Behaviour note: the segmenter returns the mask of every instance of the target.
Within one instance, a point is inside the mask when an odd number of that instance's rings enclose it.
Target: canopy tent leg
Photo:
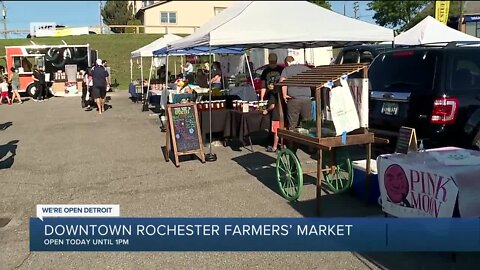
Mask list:
[[[252,86],[255,90],[255,87],[253,79],[252,73],[248,59],[246,52],[245,55],[244,53],[246,63],[248,70],[250,78],[252,85]]]
[[[167,144],[169,144],[169,139],[170,133],[169,135],[167,131],[168,127],[168,123],[167,119],[168,115],[166,107],[167,107],[168,101],[168,81],[169,83],[168,68],[169,56],[167,53],[165,56],[165,62],[166,60],[165,67],[165,74],[166,72],[165,81],[165,87],[161,90],[161,94],[159,107],[161,112],[160,115],[161,131],[163,132],[167,132],[166,136],[167,138]],[[168,157],[168,152],[167,155]]]
[[[130,82],[134,81],[133,80],[133,60],[131,57],[130,62],[130,79],[131,77]]]
[[[180,55],[180,73],[183,73],[184,65],[185,61],[184,63],[183,55]],[[179,74],[175,74],[175,76],[177,75]]]
[[[164,105],[163,109],[166,110],[166,104],[168,104],[168,97],[169,99],[168,89],[169,75],[168,77],[169,65],[169,56],[167,53],[166,58],[166,64],[165,70],[166,74],[165,79],[165,88],[163,93],[165,93],[165,103],[164,101],[165,107]],[[161,105],[163,105],[162,103]]]
[[[303,49],[304,51],[303,50],[304,56],[303,54],[304,58],[304,64],[307,65],[307,61],[306,50],[306,46],[304,42],[303,46],[304,45]]]
[[[212,77],[212,73],[210,68],[209,77],[209,153],[205,154],[205,160],[208,162],[213,162],[217,160],[217,158],[216,154],[212,153],[212,101],[212,82],[211,84]],[[212,60],[211,45],[209,45],[209,64],[211,68],[212,66]]]
[[[144,80],[143,65],[143,57],[140,57],[140,61],[141,67],[140,66],[141,72],[141,79],[142,95],[143,95],[144,84]]]
[[[149,94],[151,84],[150,83],[152,74],[153,64],[153,58],[152,56],[151,63],[149,74],[149,78],[147,86],[147,88],[146,92],[144,90],[142,86],[142,91],[144,91],[145,93],[143,93],[144,98],[143,102],[143,106],[142,111],[148,111],[148,92]]]

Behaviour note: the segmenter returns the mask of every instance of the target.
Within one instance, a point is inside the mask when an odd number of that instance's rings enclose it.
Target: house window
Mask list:
[[[161,12],[160,17],[161,23],[176,24],[177,22],[177,16],[176,12]]]
[[[142,1],[142,7],[145,7],[150,5],[154,3],[156,1]]]
[[[224,7],[214,7],[214,14],[215,16],[219,14],[221,12],[227,8]]]
[[[472,36],[479,37],[480,37],[480,25],[479,21],[469,21],[471,22],[466,22],[466,34],[468,34]]]

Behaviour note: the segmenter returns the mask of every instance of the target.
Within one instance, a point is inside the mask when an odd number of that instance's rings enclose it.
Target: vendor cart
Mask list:
[[[353,180],[352,164],[348,153],[338,153],[347,146],[360,145],[365,145],[366,155],[366,198],[368,198],[371,150],[371,144],[375,142],[387,144],[388,140],[376,138],[366,127],[349,132],[346,136],[326,136],[322,132],[322,97],[329,88],[325,87],[326,83],[330,82],[334,83],[339,81],[342,76],[355,74],[367,79],[367,64],[346,64],[339,65],[319,66],[292,77],[278,84],[282,86],[304,86],[312,88],[316,103],[316,135],[304,134],[293,128],[285,129],[282,102],[279,102],[280,120],[280,127],[278,131],[278,135],[284,146],[278,152],[276,163],[276,177],[282,196],[291,201],[297,200],[302,192],[304,172],[302,166],[296,154],[296,150],[301,146],[305,146],[315,150],[317,162],[316,169],[316,202],[317,214],[320,214],[320,202],[323,183],[330,192],[339,193],[348,190]]]

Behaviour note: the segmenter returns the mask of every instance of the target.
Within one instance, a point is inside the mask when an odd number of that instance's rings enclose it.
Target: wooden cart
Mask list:
[[[342,141],[342,136],[322,137],[322,91],[329,89],[324,87],[327,82],[337,82],[343,75],[361,74],[363,78],[367,78],[367,64],[345,64],[343,65],[332,65],[316,67],[277,84],[281,86],[302,86],[311,87],[316,101],[316,136],[306,135],[285,128],[282,104],[284,102],[279,102],[281,128],[278,129],[278,137],[289,147],[283,147],[278,152],[276,164],[276,177],[282,195],[289,201],[294,201],[298,199],[302,191],[303,185],[303,169],[295,153],[299,145],[306,146],[317,151],[316,182],[316,204],[317,214],[320,214],[320,202],[323,182],[331,192],[337,193],[342,192],[350,188],[353,179],[352,164],[349,155],[338,155],[337,148],[356,145],[365,145],[366,157],[366,171],[367,175],[365,200],[368,198],[371,151],[371,144],[375,142],[387,144],[388,140],[375,138],[373,133],[369,132],[367,128],[360,128],[347,134],[346,141]],[[325,151],[326,157],[322,156]],[[279,95],[281,101],[281,93]]]

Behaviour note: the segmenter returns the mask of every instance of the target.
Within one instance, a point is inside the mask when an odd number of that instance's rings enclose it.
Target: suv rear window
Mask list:
[[[448,85],[449,91],[453,93],[460,92],[464,92],[477,91],[480,86],[480,54],[471,50],[467,50],[461,51],[456,49],[452,54],[450,65]]]
[[[348,51],[344,52],[342,64],[358,63],[359,54],[358,50],[351,50],[353,51]]]
[[[360,63],[371,63],[373,61],[374,57],[371,51],[365,50],[366,51],[362,51],[360,55]]]
[[[369,78],[371,85],[371,90],[376,91],[409,92],[428,92],[432,91],[434,78],[436,59],[436,54],[430,51],[395,51],[378,56],[369,68]]]

